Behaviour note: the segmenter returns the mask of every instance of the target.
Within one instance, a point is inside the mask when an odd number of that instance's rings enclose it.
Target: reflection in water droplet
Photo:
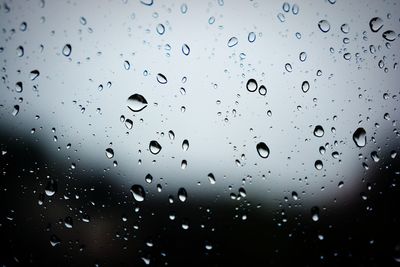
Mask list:
[[[256,145],[256,147],[257,151],[260,157],[264,158],[268,158],[268,157],[270,153],[269,147],[263,142],[261,142]]]
[[[378,17],[375,17],[371,19],[369,23],[370,28],[372,32],[378,32],[383,26],[383,21],[382,19]]]
[[[162,75],[164,74],[158,73],[157,76],[157,81],[161,84],[165,84],[167,83],[167,79],[166,76]]]
[[[134,112],[138,112],[142,110],[147,107],[147,101],[142,95],[138,94],[132,94],[127,100],[128,105],[127,105],[130,110]]]
[[[366,130],[365,132],[364,128],[359,128],[354,132],[353,136],[353,140],[358,147],[364,147],[366,144]]]
[[[63,55],[67,57],[70,56],[71,52],[72,52],[72,48],[70,44],[66,44],[63,48],[62,51]]]
[[[292,72],[293,69],[291,64],[290,63],[286,63],[285,66],[286,71],[288,72]]]
[[[231,37],[228,41],[227,45],[229,46],[227,47],[232,47],[238,44],[238,39],[235,37]]]
[[[292,7],[292,12],[295,16],[296,15],[299,13],[299,6],[296,4],[295,3]]]
[[[136,184],[134,184],[131,188],[130,190],[133,196],[136,201],[140,202],[144,201],[145,197],[145,192],[144,188],[140,185]]]
[[[114,157],[114,152],[112,148],[108,148],[105,150],[106,156],[109,160],[110,159]]]
[[[258,85],[255,79],[249,79],[247,82],[246,87],[249,92],[253,92],[257,90],[258,86]]]
[[[328,21],[326,20],[321,20],[318,22],[318,26],[321,31],[325,33],[329,31],[330,29],[330,25]]]
[[[187,193],[185,189],[183,188],[179,188],[178,193],[178,197],[181,202],[185,202],[187,199]]]
[[[316,137],[322,137],[324,134],[324,130],[322,126],[321,125],[317,125],[317,127],[316,125],[313,132]]]
[[[152,140],[149,145],[149,149],[151,153],[155,155],[159,153],[160,152],[162,148],[160,144],[157,141],[153,140]]]

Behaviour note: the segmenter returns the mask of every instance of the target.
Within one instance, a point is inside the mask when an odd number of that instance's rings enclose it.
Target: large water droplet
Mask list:
[[[249,79],[247,82],[246,87],[249,92],[253,92],[257,90],[258,86],[258,85],[255,79]]]
[[[136,201],[140,202],[144,201],[145,197],[145,191],[143,187],[140,185],[136,184],[131,187],[131,190],[130,190],[133,196]]]
[[[235,37],[231,37],[228,41],[227,45],[229,46],[227,47],[232,47],[238,44],[238,39]]]
[[[353,136],[353,140],[358,147],[364,147],[366,144],[366,130],[365,132],[364,128],[359,128],[354,132]]]
[[[314,165],[315,167],[315,169],[320,170],[323,168],[323,162],[320,160],[316,160]]]
[[[268,157],[270,153],[269,147],[263,142],[261,142],[256,145],[256,147],[257,151],[260,157],[264,158],[268,158]]]
[[[322,137],[324,134],[324,130],[322,126],[321,125],[317,125],[317,127],[316,125],[313,132],[316,137]]]
[[[187,199],[187,191],[183,188],[179,188],[178,193],[178,197],[181,202],[185,202]]]
[[[110,159],[114,157],[114,152],[112,148],[107,148],[105,151],[106,156],[109,160]]]
[[[127,105],[130,110],[134,112],[138,112],[142,110],[147,107],[147,101],[142,95],[138,94],[133,94],[127,99],[128,105]]]
[[[71,52],[72,52],[72,48],[70,44],[66,44],[63,48],[62,51],[63,55],[67,57],[70,56]]]
[[[159,153],[160,152],[162,148],[160,144],[157,141],[153,140],[149,143],[149,149],[151,153],[155,155]]]
[[[321,20],[318,22],[318,26],[321,31],[325,33],[329,31],[330,29],[330,25],[328,21],[326,20]]]
[[[370,28],[372,32],[378,32],[383,26],[383,21],[382,19],[378,17],[375,17],[371,19],[369,23]]]
[[[165,84],[167,83],[167,79],[166,76],[160,73],[158,73],[157,76],[157,81],[161,84]]]

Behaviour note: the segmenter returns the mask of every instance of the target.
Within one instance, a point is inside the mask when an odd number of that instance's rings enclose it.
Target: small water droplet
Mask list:
[[[292,193],[292,197],[294,200],[298,200],[298,196],[297,192],[293,191]]]
[[[189,147],[189,142],[186,138],[182,143],[182,147],[183,151],[187,151]]]
[[[187,165],[187,161],[186,160],[182,160],[181,163],[181,169],[184,169],[182,170],[186,169]]]
[[[323,168],[323,164],[321,160],[316,160],[314,165],[315,167],[315,169],[320,170]]]
[[[318,137],[322,137],[324,134],[324,130],[322,126],[321,125],[317,125],[317,127],[316,125],[313,132],[314,134],[314,136]]]
[[[312,207],[311,210],[312,220],[316,222],[317,221],[319,220],[319,208],[316,206]]]
[[[160,152],[162,148],[160,144],[157,141],[153,140],[149,143],[149,149],[151,153],[155,155],[159,153]]]
[[[23,83],[19,81],[19,82],[16,83],[15,88],[15,89],[17,93],[21,93],[23,90]]]
[[[369,23],[370,28],[372,32],[378,32],[383,26],[383,21],[382,19],[378,17],[375,17],[371,19]]]
[[[374,162],[379,162],[380,159],[378,153],[376,151],[372,151],[374,152],[371,152],[371,158],[372,158]]]
[[[138,112],[142,110],[147,107],[148,102],[147,101],[142,95],[138,94],[132,94],[127,100],[128,105],[127,106],[130,110],[134,112]]]
[[[386,31],[382,34],[382,37],[388,41],[394,41],[396,38],[396,33],[394,31],[390,30]]]
[[[251,43],[255,41],[256,39],[256,34],[254,32],[250,32],[248,35],[248,41]]]
[[[306,52],[301,52],[299,55],[299,57],[300,61],[304,62],[307,58],[307,56]]]
[[[366,140],[366,130],[365,132],[364,128],[358,128],[353,134],[353,140],[358,147],[363,147],[365,146],[367,141]]]
[[[16,50],[17,54],[18,57],[22,57],[24,54],[24,50],[23,46],[18,46]]]
[[[309,88],[310,90],[310,85],[308,81],[303,81],[302,86],[301,84],[301,88],[304,93],[308,92]]]
[[[131,69],[130,68],[130,64],[129,61],[125,60],[123,66],[124,64],[124,69],[127,70]]]
[[[157,81],[161,84],[165,84],[167,83],[167,79],[166,76],[160,73],[158,73],[157,76]]]
[[[54,179],[50,179],[47,183],[46,187],[45,188],[45,194],[50,197],[54,195],[56,193],[57,189],[57,183]]]
[[[257,90],[258,86],[258,85],[255,79],[249,79],[247,82],[246,87],[249,92],[253,92]]]
[[[148,183],[152,183],[153,179],[152,175],[151,174],[147,174],[145,177],[145,181]]]
[[[107,148],[105,151],[106,156],[109,160],[110,159],[114,157],[114,152],[112,148]]]
[[[260,95],[265,96],[267,92],[267,90],[265,86],[263,85],[262,84],[259,88],[259,90],[258,90]]]
[[[32,81],[36,79],[40,74],[41,73],[37,70],[32,70],[30,73],[30,80],[32,80]]]
[[[321,31],[325,33],[327,33],[330,29],[330,23],[326,20],[321,20],[318,22],[318,26]]]
[[[187,44],[183,44],[182,49],[183,54],[187,56],[190,54],[190,49],[188,45]]]
[[[62,54],[67,57],[70,56],[71,52],[72,52],[72,48],[70,44],[66,44],[63,48],[62,50]]]
[[[238,39],[235,37],[231,37],[228,41],[227,45],[229,46],[227,47],[232,47],[238,44]]]
[[[163,35],[165,32],[165,26],[162,24],[158,24],[156,28],[156,30],[159,35]]]
[[[171,129],[168,133],[168,135],[170,139],[170,140],[174,140],[175,139],[175,135],[173,131]]]
[[[140,202],[144,201],[145,197],[145,192],[144,188],[141,185],[135,184],[131,187],[131,190],[130,190],[133,196],[136,201]]]
[[[19,105],[14,105],[14,110],[13,108],[12,114],[13,116],[17,116],[19,112],[20,108]]]
[[[213,173],[209,173],[208,175],[208,179],[211,184],[215,184],[216,182],[215,175],[214,177]]]
[[[149,6],[153,5],[153,0],[140,0],[141,3],[147,6]]]
[[[345,23],[346,24],[342,24],[341,26],[341,30],[344,34],[348,34],[350,30],[350,29],[349,25]]]
[[[285,66],[285,70],[288,72],[292,72],[293,69],[291,64],[290,63],[286,63]]]
[[[268,157],[270,153],[269,147],[263,142],[261,142],[256,145],[256,149],[260,157],[264,158],[268,158]]]
[[[299,13],[299,6],[296,4],[295,3],[292,7],[292,12],[295,16],[296,15]]]
[[[181,202],[185,202],[187,199],[187,191],[183,188],[179,188],[178,193],[178,197]]]
[[[187,4],[183,3],[180,7],[180,10],[182,14],[186,14],[188,9],[188,8]]]

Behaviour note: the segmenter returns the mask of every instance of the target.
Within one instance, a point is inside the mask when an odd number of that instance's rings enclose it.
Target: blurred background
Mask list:
[[[400,173],[399,95],[400,3],[396,1],[358,1],[328,0],[292,2],[288,1],[216,0],[209,1],[113,0],[88,1],[0,0],[0,170],[0,235],[1,239],[0,262],[2,266],[26,265],[79,266],[254,266],[336,266],[344,263],[359,266],[400,266],[400,195],[398,182]]]

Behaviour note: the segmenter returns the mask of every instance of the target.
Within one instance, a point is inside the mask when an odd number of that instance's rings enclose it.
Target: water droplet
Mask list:
[[[22,46],[18,46],[16,50],[17,54],[18,57],[22,57],[24,54],[24,48]]]
[[[323,164],[321,160],[316,160],[314,165],[315,167],[315,169],[320,170],[323,168]]]
[[[316,222],[317,221],[319,220],[319,208],[316,206],[312,207],[311,210],[312,220]]]
[[[229,46],[227,47],[232,47],[238,44],[238,39],[235,37],[231,37],[228,41],[227,45]]]
[[[394,41],[396,38],[396,33],[394,31],[390,30],[386,31],[382,34],[382,37],[388,41]]]
[[[152,140],[149,145],[149,149],[151,153],[155,155],[159,153],[160,152],[162,148],[160,144],[157,141],[153,140]]]
[[[306,60],[307,56],[306,52],[301,52],[299,55],[299,57],[300,61],[304,62]]]
[[[158,24],[156,28],[156,30],[159,35],[163,35],[165,32],[165,26],[162,24]]]
[[[322,126],[321,125],[317,125],[317,127],[316,125],[313,132],[316,137],[322,137],[324,134],[324,130]]]
[[[20,25],[19,29],[21,30],[19,31],[26,31],[27,27],[27,23],[26,22],[22,22]]]
[[[245,189],[242,187],[240,187],[238,191],[240,196],[242,197],[246,197],[247,194]]]
[[[15,89],[17,93],[21,93],[23,90],[23,83],[19,81],[19,82],[16,83],[15,88]]]
[[[164,74],[158,73],[157,76],[157,81],[161,84],[165,84],[167,83],[167,79],[166,76],[162,75]]]
[[[183,54],[187,56],[190,54],[190,49],[188,45],[187,44],[183,44],[182,49]]]
[[[208,22],[210,25],[214,23],[215,21],[215,16],[214,18],[213,16],[209,18]]]
[[[305,93],[310,89],[310,85],[308,81],[303,81],[302,85],[301,86],[303,92]]]
[[[141,3],[147,6],[149,6],[153,5],[153,0],[140,0]]]
[[[282,8],[284,12],[289,12],[290,10],[290,4],[288,2],[284,2]]]
[[[208,179],[211,184],[215,184],[216,182],[215,175],[214,177],[213,173],[209,173],[208,175]]]
[[[114,157],[114,152],[112,148],[107,148],[105,151],[106,156],[109,160],[110,159]]]
[[[299,13],[299,6],[296,4],[295,3],[292,7],[292,12],[295,16],[296,15]]]
[[[133,123],[131,119],[126,119],[125,122],[125,127],[130,130],[133,128]]]
[[[185,139],[182,144],[182,147],[183,151],[187,151],[189,147],[189,143],[187,139]]]
[[[187,165],[187,161],[186,160],[182,160],[181,163],[181,169],[184,169],[182,170],[186,169]]]
[[[261,95],[265,96],[267,92],[267,90],[265,86],[263,85],[262,84],[259,88],[259,90],[258,90],[260,95]]]
[[[73,226],[73,219],[69,216],[64,219],[64,224],[66,228],[71,229]]]
[[[258,86],[258,85],[255,79],[249,79],[247,82],[246,87],[249,92],[253,92],[257,90]]]
[[[371,19],[369,23],[370,28],[372,32],[378,32],[383,26],[383,21],[382,19],[378,17],[375,17]]]
[[[55,180],[54,179],[50,179],[47,183],[46,187],[45,188],[45,194],[50,197],[54,195],[56,193],[57,189],[57,184]]]
[[[366,140],[366,130],[365,132],[364,128],[357,128],[353,135],[353,140],[358,147],[363,147],[365,146],[367,141]]]
[[[294,200],[298,200],[298,196],[297,192],[293,191],[292,193],[292,197]]]
[[[285,22],[285,17],[283,13],[278,13],[277,17],[280,22]]]
[[[130,110],[134,112],[138,112],[142,110],[147,107],[148,102],[147,101],[142,95],[138,94],[132,94],[127,100],[128,105],[127,106]]]
[[[19,109],[20,109],[19,105],[14,105],[14,110],[13,108],[12,114],[13,116],[17,116],[18,112],[19,114]]]
[[[175,139],[175,135],[173,131],[171,129],[168,133],[168,135],[170,139],[170,140],[174,140]]]
[[[181,202],[185,202],[187,199],[187,191],[183,188],[179,188],[178,193],[178,197]]]
[[[343,56],[344,59],[349,60],[351,59],[351,54],[349,53],[345,53]]]
[[[41,73],[37,70],[32,70],[30,73],[30,80],[32,80],[32,81],[36,79],[40,74]]]
[[[341,27],[341,31],[346,34],[348,34],[350,30],[350,28],[348,24],[342,24]]]
[[[63,48],[62,50],[62,54],[67,57],[70,56],[71,52],[72,52],[72,48],[70,44],[66,44]]]
[[[286,71],[288,72],[292,72],[293,69],[291,64],[290,63],[286,63],[285,66]]]
[[[270,153],[269,147],[263,142],[261,142],[256,145],[256,147],[257,151],[260,157],[264,158],[268,158],[268,157]]]
[[[129,61],[125,60],[123,65],[124,65],[125,70],[129,70],[130,69],[130,65]]]
[[[140,202],[144,201],[145,197],[145,191],[143,187],[140,185],[136,184],[131,187],[131,190],[130,190],[133,196],[136,201]]]
[[[372,158],[374,162],[379,162],[380,159],[378,153],[376,151],[372,151],[374,152],[371,152],[371,158]]]
[[[185,3],[180,6],[180,10],[182,14],[186,14],[188,9],[187,3],[186,5]]]
[[[148,183],[152,183],[153,179],[152,175],[151,174],[147,174],[145,177],[145,181]]]
[[[251,43],[255,41],[256,39],[256,34],[254,32],[250,32],[248,35],[248,41]]]
[[[328,21],[326,20],[321,20],[318,22],[318,26],[321,31],[325,33],[329,31],[330,29],[330,25]]]
[[[86,18],[82,17],[80,17],[80,22],[82,25],[86,25],[87,23],[87,22]]]

